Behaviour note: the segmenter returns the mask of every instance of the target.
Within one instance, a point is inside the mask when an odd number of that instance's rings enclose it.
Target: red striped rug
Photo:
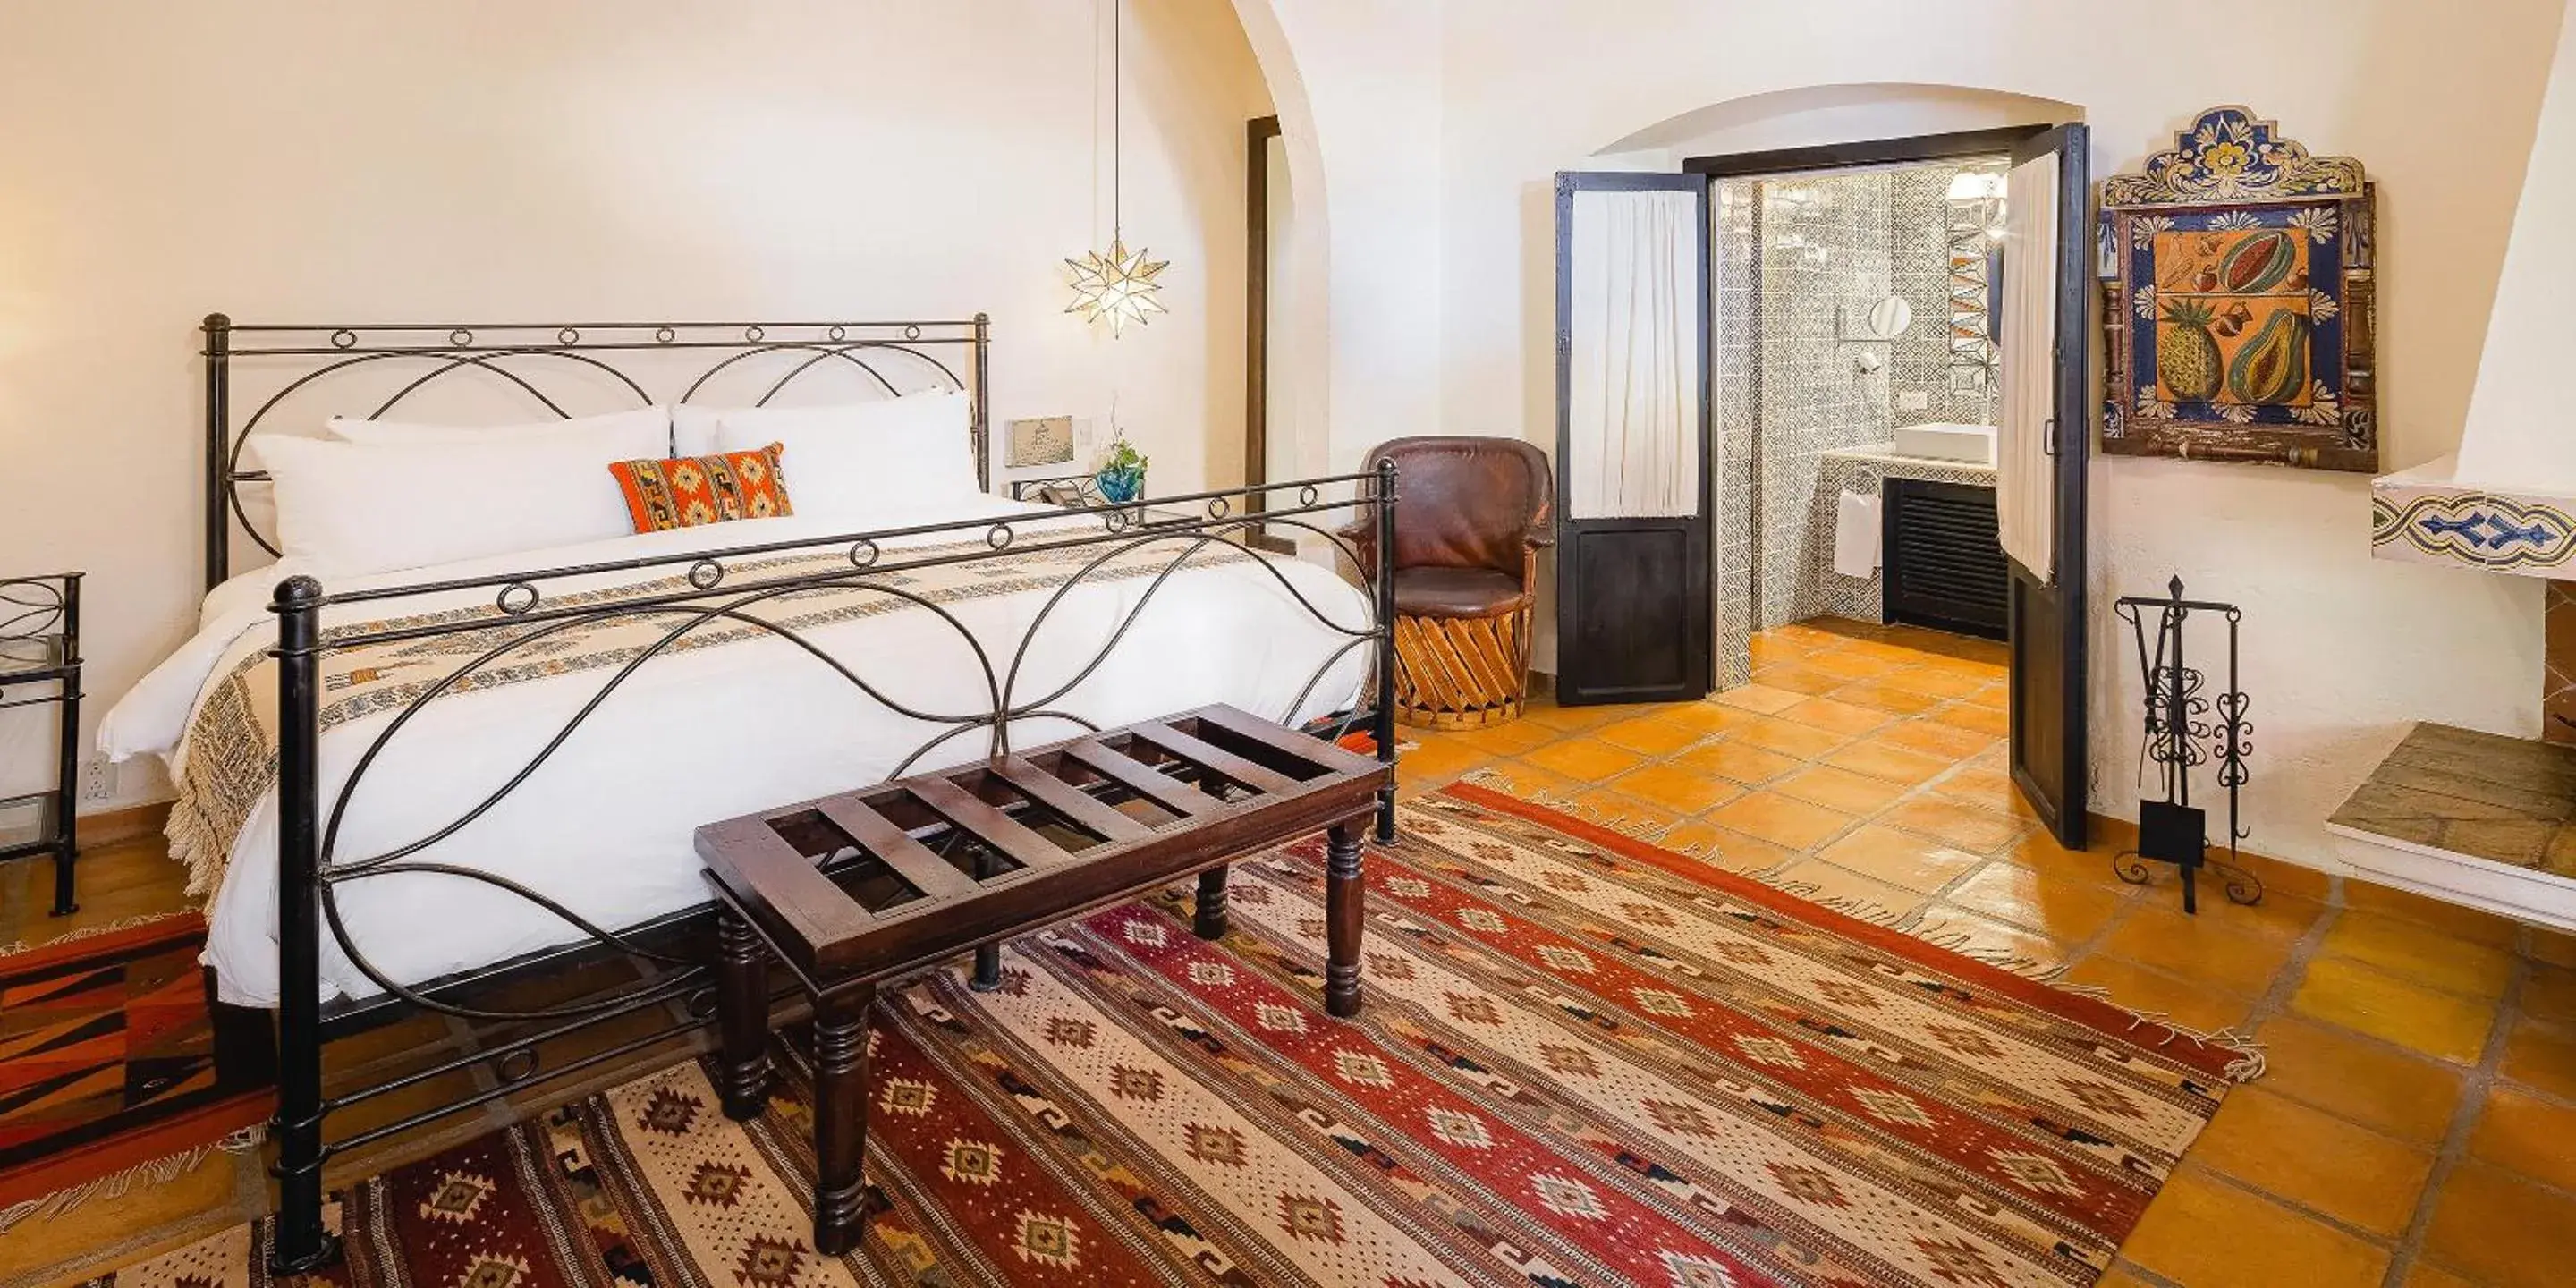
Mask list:
[[[872,1227],[861,1252],[831,1261],[810,1252],[808,1114],[796,1071],[760,1122],[727,1121],[700,1065],[683,1064],[354,1187],[334,1209],[354,1261],[333,1282],[509,1285],[1190,1283],[1378,1285],[2046,1285],[2091,1283],[2225,1091],[2233,1052],[2184,1037],[2145,1046],[2131,1017],[1514,798],[1457,785],[1408,806],[1404,841],[1371,857],[1367,1011],[1353,1024],[1328,1019],[1317,1004],[1324,929],[1319,846],[1309,843],[1237,867],[1233,934],[1216,946],[1192,938],[1182,891],[1103,912],[1008,946],[1004,990],[976,995],[947,971],[884,992],[870,1037]],[[101,1282],[253,1284],[264,1227],[242,1227]]]

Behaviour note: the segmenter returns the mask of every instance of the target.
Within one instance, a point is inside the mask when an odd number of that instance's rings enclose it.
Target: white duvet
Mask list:
[[[763,639],[659,656],[638,669],[531,778],[470,825],[410,858],[467,867],[520,882],[608,929],[629,926],[707,899],[691,839],[698,824],[882,780],[941,727],[897,714],[785,640]],[[1324,626],[1274,577],[1248,561],[1188,565],[1161,587],[1102,665],[1055,705],[1107,727],[1223,700],[1269,719],[1307,719],[1351,705],[1366,675],[1369,648],[1349,649],[1300,702],[1298,693],[1349,637]],[[606,668],[437,698],[390,741],[357,785],[330,854],[343,864],[407,844],[452,822],[513,776],[613,672]],[[559,919],[510,893],[455,874],[400,873],[340,883],[337,904],[350,939],[381,974],[407,985],[583,937]],[[188,723],[211,682],[276,638],[268,593],[293,567],[280,565],[235,579],[207,596],[200,632],[111,709],[101,728],[101,750],[115,760],[148,753],[183,764]],[[929,612],[911,609],[813,629],[807,637],[895,700],[918,710],[956,714],[990,709],[983,673],[954,631]],[[242,828],[212,901],[204,962],[216,969],[222,1001],[263,1007],[276,1002],[277,797],[271,791]],[[830,534],[830,526],[782,517],[494,557],[326,584],[338,592]],[[1080,585],[1040,628],[1016,692],[1023,702],[1074,676],[1155,582],[1145,577]],[[1051,591],[1042,589],[947,604],[1003,671]],[[1306,599],[1348,630],[1366,627],[1365,596],[1326,568],[1299,561],[1270,561]],[[391,716],[350,719],[323,737],[321,776],[325,821],[355,762]],[[483,588],[331,610],[326,626],[492,602]],[[1044,513],[1046,508],[982,497],[929,512],[883,515],[879,530],[954,519]],[[324,996],[382,991],[325,933]],[[980,759],[987,748],[980,732],[951,739],[907,773]],[[1013,742],[1032,746],[1081,732],[1064,721],[1021,721]],[[547,594],[671,573],[667,568],[546,585]],[[973,531],[886,542],[887,547],[957,540]]]

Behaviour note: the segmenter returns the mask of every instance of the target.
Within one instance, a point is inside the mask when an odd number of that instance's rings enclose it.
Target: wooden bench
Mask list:
[[[860,1235],[866,1117],[865,1030],[877,983],[976,949],[975,987],[998,987],[999,942],[1198,873],[1195,933],[1213,940],[1226,932],[1226,863],[1325,829],[1328,834],[1326,1011],[1345,1018],[1360,1009],[1361,835],[1393,773],[1389,765],[1220,705],[950,770],[916,776],[711,824],[697,830],[696,845],[718,900],[719,1088],[727,1115],[742,1121],[762,1112],[769,1084],[767,963],[774,958],[791,972],[814,1004],[817,1162],[815,1245],[828,1256],[852,1248]]]

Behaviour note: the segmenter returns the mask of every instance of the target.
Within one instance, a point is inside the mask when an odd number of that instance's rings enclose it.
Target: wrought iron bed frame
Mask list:
[[[633,926],[603,929],[531,887],[473,867],[412,857],[455,836],[524,784],[638,668],[710,622],[752,627],[792,643],[878,703],[941,728],[888,776],[897,778],[956,738],[983,733],[991,759],[1009,754],[1015,723],[1044,720],[1098,728],[1055,705],[1101,668],[1163,586],[1204,550],[1234,544],[1264,524],[1303,529],[1330,541],[1370,591],[1362,624],[1343,625],[1258,554],[1251,555],[1305,611],[1342,638],[1291,702],[1291,715],[1353,650],[1370,648],[1374,672],[1366,701],[1316,722],[1336,734],[1366,726],[1382,761],[1394,762],[1392,560],[1397,479],[1390,464],[1374,472],[1191,493],[1078,514],[960,521],[336,593],[301,575],[279,583],[270,606],[278,617],[279,1003],[274,1012],[215,1004],[220,1043],[276,1056],[279,1207],[269,1258],[277,1273],[311,1270],[337,1256],[323,1223],[322,1167],[332,1156],[643,1052],[713,1022],[711,905],[698,905]],[[686,402],[718,375],[759,354],[803,355],[757,399],[763,405],[807,371],[844,361],[896,394],[877,362],[902,354],[969,393],[977,479],[989,489],[985,392],[990,323],[979,313],[971,322],[320,326],[236,326],[219,313],[206,318],[206,578],[210,588],[228,577],[235,524],[273,554],[277,547],[250,524],[240,489],[267,476],[241,466],[243,446],[291,394],[349,368],[409,360],[429,367],[373,410],[379,417],[431,382],[460,371],[484,374],[513,386],[559,417],[570,415],[534,378],[551,362],[608,377],[648,406],[655,399],[601,353],[705,350],[712,361],[674,402]],[[351,795],[389,739],[465,677],[562,631],[609,620],[668,622],[658,639],[620,666],[501,786],[450,823],[382,854],[351,859],[333,853]],[[334,897],[339,884],[394,872],[433,873],[484,883],[543,908],[580,936],[562,945],[407,986],[380,970],[353,941]],[[821,587],[880,592],[942,619],[979,664],[989,704],[978,710],[926,712],[898,702],[793,629],[751,614],[756,605]],[[335,651],[443,636],[476,636],[466,660],[390,714],[331,801],[320,792],[322,660]],[[1097,551],[1046,598],[1004,668],[946,607],[886,580],[908,571],[1065,547]],[[1022,697],[1022,663],[1042,626],[1076,586],[1115,557],[1155,546],[1173,547],[1093,656],[1044,694]],[[324,1093],[326,1042],[420,1011],[529,1028],[371,1084]],[[621,955],[639,970],[632,985],[541,1005],[502,1009],[481,1001],[497,985]],[[489,1073],[475,1091],[328,1142],[322,1128],[330,1113],[452,1074]],[[322,628],[325,609],[488,590],[493,605],[484,615]],[[230,406],[232,362],[255,355],[309,364],[235,427]],[[571,578],[676,572],[674,587],[606,604],[550,602],[548,588]],[[655,1007],[671,1022],[546,1069],[542,1046]],[[384,992],[360,1001],[320,1001],[323,934]],[[836,550],[845,558],[830,571],[768,576],[736,566],[757,557]],[[983,550],[914,553],[886,542],[946,535],[982,539]],[[926,816],[913,835],[944,853],[959,834]],[[975,984],[998,985],[998,946],[976,950]],[[966,348],[971,366],[964,376],[934,355],[938,347]],[[1394,835],[1393,788],[1381,793],[1379,839]],[[827,872],[874,862],[863,852],[825,856]],[[1363,562],[1353,537],[1373,526],[1374,558]],[[1318,522],[1333,513],[1351,517],[1338,531]],[[1176,522],[1164,518],[1180,506],[1199,516]]]

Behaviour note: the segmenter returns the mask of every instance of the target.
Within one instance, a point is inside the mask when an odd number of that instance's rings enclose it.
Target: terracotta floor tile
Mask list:
[[[2218,1114],[2188,1149],[2192,1162],[2381,1237],[2395,1237],[2410,1218],[2434,1162],[2431,1150],[2410,1145],[2269,1092],[2258,1085],[2231,1090]]]
[[[1816,846],[1851,824],[1852,816],[1768,791],[1757,791],[1720,806],[1704,815],[1707,820],[1791,849],[1806,850]]]
[[[1956,762],[1942,757],[1892,745],[1883,731],[1879,736],[1857,742],[1822,756],[1823,763],[1873,777],[1908,785],[1925,782],[1950,768]]]
[[[1921,714],[1940,704],[1941,698],[1894,686],[1885,680],[1869,680],[1851,683],[1830,691],[1827,695],[1836,701],[1870,708],[1896,715],[1910,716]]]
[[[2121,1250],[2121,1257],[2170,1282],[2196,1288],[2377,1288],[2385,1273],[2390,1255],[2368,1242],[2187,1166],[2171,1176]]]
[[[1985,855],[1999,849],[2020,837],[2025,825],[2008,815],[1938,798],[1915,797],[1890,808],[1879,818],[1881,822],[1934,837],[1958,847]]]
[[[2003,737],[2008,731],[2007,715],[2000,709],[1964,703],[1959,703],[1936,711],[1923,718],[1935,723],[1991,737]]]
[[[2471,1155],[2516,1173],[2565,1190],[2576,1191],[2576,1108],[2509,1085],[2493,1089],[2482,1105],[2469,1144]]]
[[[2400,1288],[2481,1288],[2475,1282],[2420,1257],[2409,1268]]]
[[[1676,825],[1656,840],[1658,845],[1732,872],[1749,875],[1771,871],[1802,857],[1799,853],[1696,818]]]
[[[2357,1035],[2351,1031],[2283,1015],[2266,1022],[2256,1036],[2266,1047],[2266,1072],[2259,1086],[2399,1139],[2429,1147],[2439,1143],[2446,1134],[2462,1092],[2463,1075],[2458,1068]]]
[[[2543,927],[2528,927],[2528,956],[2536,962],[2555,966],[2576,968],[2576,935]]]
[[[1805,699],[1776,713],[1780,719],[1842,735],[1847,738],[1860,736],[1890,723],[1894,717],[1887,711],[1819,697]]]
[[[1809,669],[1842,676],[1849,680],[1878,678],[1895,669],[1899,665],[1885,659],[1862,656],[1847,649],[1812,654],[1803,664]]]
[[[2509,1288],[2540,1288],[2566,1285],[2570,1264],[2576,1264],[2576,1198],[2548,1191],[2501,1169],[2471,1161],[2452,1172],[2445,1181],[2425,1240],[2425,1252],[2438,1263],[2451,1267],[2477,1281]]]
[[[2064,943],[2036,931],[1989,918],[1949,903],[1936,901],[1925,908],[1910,932],[1979,960],[2028,972],[2058,968],[2071,954]]]
[[[2517,1021],[2508,1036],[2499,1071],[2504,1078],[2568,1099],[2576,1099],[2576,1026],[2558,1025],[2525,1017]]]
[[[1824,694],[1853,683],[1846,677],[1812,669],[1800,664],[1790,663],[1757,668],[1753,677],[1756,683],[1771,688],[1809,695]]]
[[[1611,781],[1608,786],[1612,789],[1683,814],[1696,814],[1743,794],[1745,788],[1717,775],[1669,763],[1649,764]]]
[[[1919,718],[1898,723],[1875,734],[1873,741],[1892,747],[1940,758],[1947,766],[1996,744],[1996,736]]]
[[[1586,783],[1597,783],[1639,766],[1645,761],[1643,756],[1588,738],[1573,738],[1547,745],[1518,758],[1526,762]]]
[[[1592,705],[1565,707],[1550,701],[1533,700],[1525,704],[1522,720],[1528,724],[1559,732],[1575,732],[1593,728],[1617,719],[1627,718],[1634,714],[1627,707],[1619,705]]]
[[[2186,916],[2175,907],[2141,902],[2129,917],[2110,929],[2095,946],[2097,951],[2249,995],[2266,993],[2290,958],[2295,941],[2254,933],[2223,919],[2205,902],[2201,916]]]
[[[1699,745],[1673,758],[1668,764],[1696,772],[1718,775],[1742,783],[1758,785],[1807,765],[1806,760],[1730,739]]]
[[[2238,861],[2263,884],[2268,891],[2291,895],[2318,903],[2326,902],[2332,891],[2333,875],[2319,868],[2275,859],[2257,854],[2243,854]]]
[[[1619,748],[1651,756],[1671,755],[1709,736],[1701,731],[1658,716],[1651,716],[1616,722],[1602,726],[1587,736]]]
[[[2409,981],[2491,1000],[2502,996],[2517,964],[2509,951],[2458,939],[2425,925],[2367,911],[2347,910],[2329,927],[2320,949],[2325,955],[2364,962]],[[2527,991],[2524,1005],[2536,1013],[2546,1013],[2531,1006]],[[2576,1006],[2576,990],[2571,990],[2570,1003]]]
[[[1827,765],[1816,765],[1784,778],[1774,785],[1774,790],[1817,804],[1855,814],[1866,814],[1888,806],[1907,790],[1903,785]]]
[[[2453,936],[2498,947],[2510,947],[2517,942],[2520,926],[2515,922],[2478,909],[2432,899],[2419,894],[2380,885],[2358,878],[2348,878],[2345,883],[2345,900],[2347,907],[2382,913],[2430,925]]]
[[[1943,893],[1945,901],[2002,921],[2036,930],[2061,940],[2080,941],[2092,938],[2119,913],[2128,909],[2129,900],[2097,886],[2053,876],[2015,864],[1994,861]]]
[[[2206,984],[2158,972],[2117,958],[2089,954],[2070,968],[2063,977],[2067,983],[2103,988],[2111,1003],[2140,1013],[2158,1015],[2180,1027],[2204,1034],[2240,1026],[2253,1011],[2254,997],[2231,993]],[[2134,1035],[2150,1042],[2160,1038],[2163,1031],[2152,1022],[2143,1022]]]
[[[2094,884],[2115,892],[2126,898],[2132,898],[2153,887],[2131,885],[2120,880],[2112,867],[2112,853],[2101,850],[2070,851],[2058,844],[2053,836],[2043,830],[2034,830],[2015,842],[1997,857],[2002,860],[2064,879]]]
[[[1558,740],[1564,732],[1524,715],[1524,719],[1474,730],[1457,731],[1446,735],[1473,749],[1495,757],[1518,756]]]
[[[1915,666],[1889,672],[1880,682],[1890,687],[1940,699],[1962,698],[1981,691],[1991,682],[1985,678],[1953,670],[1922,666]]]
[[[1749,642],[1750,656],[1757,667],[1800,661],[1818,650],[1815,644],[1797,640],[1773,631],[1763,631],[1753,635]]]
[[[1765,717],[1756,717],[1744,726],[1731,731],[1728,736],[1733,740],[1805,759],[1817,759],[1850,740],[1846,736],[1813,727]]]
[[[1845,869],[1821,859],[1810,858],[1771,874],[1766,878],[1797,892],[1801,898],[1842,914],[1880,923],[1901,919],[1926,903],[1923,895]]]
[[[1839,866],[1919,894],[1931,894],[1985,861],[1977,856],[1916,835],[1874,825],[1865,825],[1820,851],[1820,856]]]
[[[1545,799],[1566,800],[1590,786],[1561,774],[1521,761],[1506,759],[1486,766],[1478,775],[1491,777],[1488,785],[1512,794]]]
[[[1723,705],[1711,700],[1666,710],[1658,715],[1658,719],[1708,735],[1723,733],[1759,722],[1763,717],[1751,712]]]
[[[2565,1024],[2576,1021],[2576,970],[2547,964],[2533,964],[2518,1000],[2523,1013],[2543,1020]]]
[[[2348,1027],[2457,1063],[2470,1064],[2479,1058],[2495,1013],[2492,1004],[2407,983],[2366,965],[2342,959],[2322,958],[2309,963],[2305,976],[2292,999],[2292,1008],[2303,1015]]]
[[[1655,838],[1684,819],[1681,813],[1605,787],[1587,787],[1576,792],[1570,799],[1579,815],[1634,836]]]
[[[1768,715],[1806,701],[1806,695],[1790,690],[1773,688],[1755,682],[1716,694],[1711,700],[1723,705]]]
[[[1398,750],[1399,779],[1409,785],[1418,785],[1450,779],[1485,764],[1494,757],[1479,748],[1459,740],[1444,738],[1433,740],[1416,736],[1414,747]]]

